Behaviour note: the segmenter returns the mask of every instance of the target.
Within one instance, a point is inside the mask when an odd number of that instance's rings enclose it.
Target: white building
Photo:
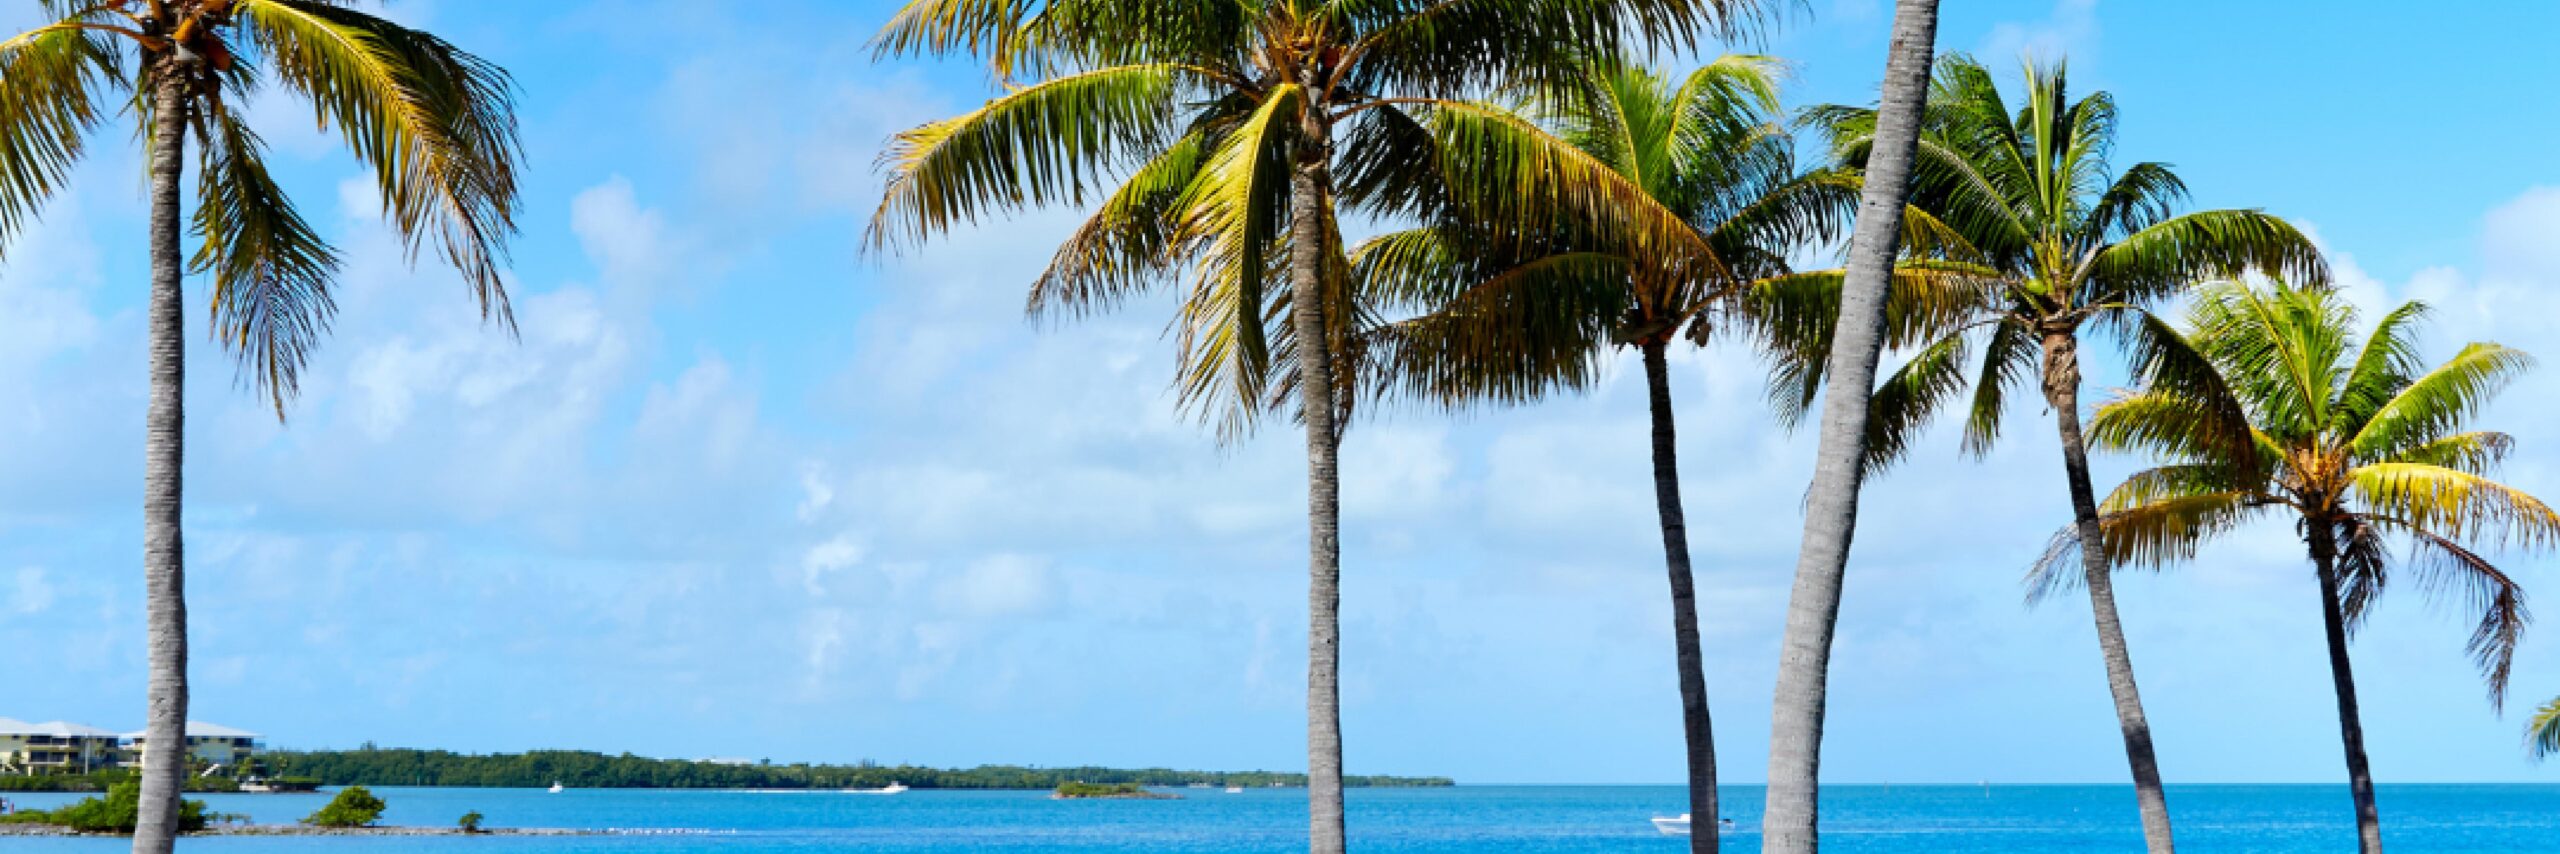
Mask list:
[[[258,750],[257,734],[220,725],[197,721],[188,721],[185,728],[187,749],[193,759],[212,765],[235,767]],[[124,735],[128,764],[135,767],[142,766],[146,753],[147,732],[132,732]]]
[[[32,724],[8,718],[0,718],[0,774],[79,773],[119,765],[118,735],[102,729],[59,721]]]

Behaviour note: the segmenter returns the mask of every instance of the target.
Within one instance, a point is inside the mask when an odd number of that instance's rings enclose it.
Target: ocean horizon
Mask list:
[[[573,790],[373,787],[389,803],[384,825],[448,828],[465,812],[481,812],[489,827],[589,830],[592,835],[454,837],[203,837],[184,840],[182,848],[226,851],[587,854],[855,850],[892,852],[981,851],[1050,854],[1303,851],[1306,845],[1304,789],[1159,789],[1182,799],[1153,801],[1057,801],[1038,791],[916,790],[889,797],[826,791],[617,789]],[[1461,785],[1444,788],[1353,789],[1348,794],[1349,833],[1355,850],[1424,854],[1483,851],[1554,852],[1677,851],[1686,847],[1653,829],[1650,818],[1685,811],[1678,785]],[[2142,838],[2130,785],[1880,785],[1826,786],[1821,806],[1826,852],[2042,852],[2140,850]],[[2418,784],[2379,786],[2385,840],[2394,852],[2560,852],[2560,784]],[[2348,791],[2343,784],[2194,784],[2167,787],[2181,848],[2188,851],[2325,852],[2352,849],[2355,837]],[[201,796],[215,812],[247,815],[255,824],[290,824],[326,802],[324,794]],[[1724,786],[1729,845],[1757,849],[1761,786]],[[124,849],[117,838],[8,838],[0,848],[33,854],[93,854]],[[9,795],[21,807],[50,808],[82,797],[62,792]]]

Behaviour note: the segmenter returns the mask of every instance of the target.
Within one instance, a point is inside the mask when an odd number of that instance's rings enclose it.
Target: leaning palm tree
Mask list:
[[[2396,573],[2411,574],[2430,595],[2450,595],[2480,614],[2467,648],[2486,679],[2493,704],[2503,702],[2513,654],[2527,620],[2521,588],[2479,552],[2490,544],[2543,549],[2560,541],[2560,514],[2529,494],[2490,479],[2513,443],[2506,434],[2465,428],[2501,387],[2530,364],[2525,354],[2495,344],[2471,343],[2445,364],[2429,367],[2419,360],[2414,332],[2426,306],[2412,301],[2386,314],[2360,349],[2352,345],[2356,311],[2337,293],[2292,288],[2280,282],[2266,288],[2223,282],[2199,289],[2187,331],[2152,323],[2138,330],[2142,389],[2099,407],[2089,438],[2100,449],[2150,451],[2167,464],[2134,474],[2107,497],[2101,534],[2067,531],[2029,580],[2039,592],[2086,579],[2064,569],[2071,551],[2096,554],[2114,566],[2156,567],[2192,558],[2203,541],[2270,514],[2293,517],[2315,569],[2362,852],[2380,851],[2379,823],[2348,655],[2348,640]],[[2408,558],[2393,560],[2387,546],[2394,537],[2408,541]]]
[[[387,217],[409,240],[413,251],[431,242],[463,275],[485,314],[512,323],[500,271],[516,205],[517,142],[511,81],[503,70],[436,37],[353,9],[340,0],[39,0],[51,23],[0,43],[0,247],[33,218],[85,151],[88,136],[121,104],[136,121],[146,160],[151,281],[148,306],[150,390],[145,447],[144,548],[150,679],[137,853],[171,850],[183,777],[187,639],[181,536],[183,332],[182,276],[190,271],[210,278],[212,336],[236,356],[242,380],[269,396],[280,417],[335,309],[330,295],[340,256],[300,215],[264,164],[262,143],[236,106],[267,82],[308,97],[320,125],[337,127],[352,152],[372,169]],[[193,258],[184,255],[182,180],[190,139],[197,144]]]
[[[1819,755],[1826,701],[1829,657],[1838,620],[1846,561],[1854,530],[1869,429],[1869,393],[1885,342],[1887,295],[1901,236],[1900,219],[1912,188],[1912,168],[1927,91],[1938,19],[1938,0],[1897,0],[1877,119],[1856,220],[1848,249],[1836,330],[1823,357],[1836,384],[1823,404],[1814,476],[1805,496],[1805,520],[1783,636],[1773,706],[1762,847],[1773,854],[1812,854],[1818,846]]]
[[[1999,436],[2003,415],[2018,386],[2033,378],[2056,422],[2076,531],[2093,538],[2099,518],[2080,423],[2080,334],[2092,324],[2124,329],[2144,322],[2147,307],[2202,279],[2249,270],[2282,272],[2316,282],[2326,269],[2307,237],[2277,217],[2251,210],[2176,211],[2187,192],[2167,165],[2146,161],[2111,174],[2109,161],[2116,125],[2116,105],[2104,91],[2071,100],[2064,65],[2026,65],[2024,103],[2011,108],[1983,66],[1960,54],[1941,60],[1923,124],[1914,206],[1938,213],[1982,261],[1978,276],[1993,285],[1977,309],[1921,348],[1876,391],[1871,463],[1885,463],[1906,452],[1919,427],[1971,387],[1963,442],[1969,453],[1984,454]],[[2173,849],[2170,821],[2150,736],[2102,552],[2087,551],[2081,566],[2148,845],[2156,853]],[[1870,111],[1833,109],[1824,116],[1850,159],[1864,155]]]
[[[1583,387],[1621,347],[1639,351],[1648,388],[1654,491],[1669,579],[1691,815],[1710,822],[1719,813],[1714,750],[1685,517],[1681,501],[1667,351],[1680,338],[1702,346],[1722,328],[1785,346],[1806,329],[1826,328],[1837,309],[1841,270],[1793,272],[1787,256],[1806,245],[1835,240],[1857,202],[1858,178],[1844,169],[1799,170],[1777,97],[1778,63],[1765,57],[1728,54],[1675,81],[1640,67],[1598,68],[1523,107],[1521,119],[1553,137],[1512,138],[1564,151],[1633,191],[1613,195],[1613,218],[1685,222],[1695,233],[1680,245],[1647,247],[1614,242],[1573,216],[1527,232],[1473,221],[1481,185],[1462,173],[1449,175],[1446,220],[1376,238],[1354,252],[1354,292],[1377,305],[1418,309],[1420,316],[1374,327],[1360,337],[1363,366],[1381,396],[1401,394],[1451,407],[1523,403]],[[1944,283],[1915,281],[1897,290],[1904,315],[1964,305]],[[1913,246],[1940,245],[1935,219],[1914,210],[1905,219]],[[1947,319],[1926,317],[1898,322],[1898,329],[1930,329]],[[1717,851],[1718,834],[1696,833],[1692,850]]]
[[[1441,141],[1521,134],[1520,126],[1464,99],[1489,90],[1563,80],[1585,59],[1613,60],[1633,46],[1690,48],[1704,26],[1727,27],[1756,0],[1243,0],[1207,4],[1175,0],[911,0],[876,39],[881,55],[966,52],[987,60],[1008,91],[979,109],[897,135],[881,158],[890,175],[868,239],[872,248],[916,242],[997,215],[1039,205],[1099,203],[1031,288],[1033,314],[1097,311],[1164,282],[1187,282],[1176,327],[1182,362],[1176,388],[1184,405],[1217,421],[1224,437],[1242,436],[1268,410],[1293,408],[1305,431],[1309,473],[1309,752],[1311,846],[1320,852],[1343,849],[1338,691],[1338,447],[1353,384],[1338,381],[1363,311],[1351,294],[1337,216],[1342,205],[1379,217],[1421,213],[1446,202],[1431,191]],[[1474,164],[1483,180],[1510,179],[1519,192],[1505,208],[1523,223],[1548,219],[1555,208],[1598,201],[1545,151],[1524,162]],[[1676,223],[1622,224],[1666,236]]]

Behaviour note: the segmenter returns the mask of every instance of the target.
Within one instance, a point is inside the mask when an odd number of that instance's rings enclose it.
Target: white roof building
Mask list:
[[[211,738],[256,739],[259,734],[215,724],[193,720],[186,722],[185,733],[186,738]],[[131,740],[139,740],[147,738],[147,731],[136,731],[123,734],[123,738]]]
[[[53,721],[41,723],[29,723],[10,718],[0,718],[0,736],[47,736],[59,738],[116,738],[118,734],[104,729],[61,721]]]

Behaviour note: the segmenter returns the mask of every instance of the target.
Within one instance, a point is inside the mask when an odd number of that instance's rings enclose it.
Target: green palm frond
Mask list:
[[[336,251],[306,222],[265,168],[261,140],[227,110],[216,110],[204,120],[195,231],[201,242],[190,266],[193,272],[212,276],[211,327],[213,338],[238,358],[242,379],[270,398],[281,420],[287,403],[297,392],[299,376],[336,310],[330,289],[340,261]]]
[[[2399,520],[2414,530],[2427,531],[2458,540],[2507,543],[2518,547],[2539,548],[2560,544],[2560,515],[2531,494],[2480,476],[2441,466],[2404,462],[2387,462],[2357,466],[2347,477],[2356,497],[2378,514]]]
[[[1081,204],[1092,186],[1133,157],[1160,151],[1174,127],[1174,99],[1180,87],[1178,67],[1156,65],[1113,67],[1066,76],[1009,93],[972,112],[897,134],[879,156],[889,175],[883,198],[872,219],[866,241],[874,248],[921,240],[994,214],[1057,203]]]
[[[2167,297],[2200,281],[2232,277],[2248,271],[2263,271],[2303,286],[2325,285],[2329,276],[2327,264],[2309,238],[2282,219],[2252,210],[2209,210],[2169,218],[2132,233],[2099,251],[2081,272],[2086,303],[2147,302]]]
[[[334,4],[309,0],[233,0],[231,10],[252,43],[268,58],[277,80],[312,100],[320,124],[337,127],[356,156],[372,168],[387,216],[406,238],[413,253],[430,240],[470,285],[485,314],[513,324],[501,273],[518,203],[517,164],[522,157],[514,114],[514,83],[504,70],[433,35]]]
[[[2344,380],[2339,393],[2340,405],[2333,414],[2335,422],[2327,429],[2350,437],[2361,431],[2374,413],[2424,370],[2418,352],[2414,328],[2430,311],[2424,302],[2410,301],[2387,313],[2377,324]]]
[[[2555,697],[2538,709],[2528,723],[2527,736],[2532,755],[2538,760],[2560,753],[2560,697]]]
[[[1824,379],[1845,279],[1843,269],[1787,273],[1754,281],[1734,297],[1733,314],[1757,339],[1771,363],[1770,396],[1781,423],[1792,426],[1815,404]],[[1888,284],[1886,346],[1894,348],[1921,346],[1953,333],[1986,296],[1982,267],[1953,262],[1908,261],[1896,267]]]
[[[2505,386],[2533,364],[2528,354],[2495,344],[2481,343],[2467,346],[2452,359],[2412,379],[2374,409],[2348,441],[2349,451],[2359,459],[2384,460],[2396,458],[2401,452],[2459,429]]]
[[[1614,310],[1627,304],[1628,264],[1615,254],[1589,252],[1548,254],[1507,270],[1478,272],[1457,259],[1461,252],[1442,248],[1420,251],[1410,235],[1390,235],[1363,247],[1355,257],[1355,275],[1366,288],[1406,293],[1461,284],[1463,289],[1436,302],[1437,310],[1374,330],[1372,340],[1392,354],[1377,361],[1378,373],[1367,381],[1387,397],[1407,396],[1453,409],[1483,403],[1518,404],[1585,387],[1598,376],[1600,356],[1610,350]]]
[[[1933,412],[1965,387],[1965,364],[1969,349],[1964,335],[1949,335],[1921,349],[1882,382],[1871,396],[1866,467],[1869,472],[1880,473],[1905,456],[1913,439],[1922,431]]]
[[[2515,440],[2507,434],[2491,431],[2474,431],[2445,436],[2418,446],[2400,451],[2392,456],[2398,461],[2446,468],[2477,476],[2488,477],[2511,451]]]
[[[2011,390],[2041,376],[2041,344],[2029,328],[2013,319],[2004,317],[1991,322],[1978,374],[1973,381],[1973,394],[1963,435],[1963,451],[1977,458],[1985,457],[1997,440]]]
[[[1108,309],[1185,262],[1175,250],[1174,217],[1179,201],[1197,179],[1213,145],[1208,134],[1196,132],[1183,138],[1131,175],[1059,248],[1031,288],[1026,312],[1036,318],[1061,313],[1081,315]]]
[[[1703,237],[1682,218],[1606,162],[1572,146],[1515,113],[1484,105],[1441,101],[1429,111],[1438,138],[1445,181],[1470,220],[1515,233],[1532,232],[1568,219],[1590,230],[1593,240],[1619,248],[1679,275],[1719,273],[1722,267]]]
[[[2100,519],[2101,535],[2108,565],[2115,568],[2162,569],[2192,559],[2205,541],[2234,529],[2264,508],[2249,493],[2237,491],[2178,491],[2173,483],[2151,491],[2163,497],[2144,503],[2135,503],[2110,495]],[[2081,541],[2074,526],[2060,529],[2029,569],[2023,582],[2030,605],[2077,589],[2085,583]]]
[[[1281,322],[1272,285],[1286,273],[1284,235],[1290,197],[1289,154],[1305,103],[1303,91],[1294,86],[1279,86],[1212,151],[1191,184],[1174,203],[1174,243],[1195,248],[1201,255],[1199,279],[1177,322],[1182,371],[1177,383],[1181,405],[1214,417],[1222,437],[1235,438],[1249,432],[1264,404],[1274,365],[1267,325]]]
[[[43,204],[61,185],[86,148],[86,135],[99,122],[107,98],[122,86],[113,45],[96,32],[58,25],[32,31],[0,44],[0,257],[5,257],[9,241],[37,216]]]

